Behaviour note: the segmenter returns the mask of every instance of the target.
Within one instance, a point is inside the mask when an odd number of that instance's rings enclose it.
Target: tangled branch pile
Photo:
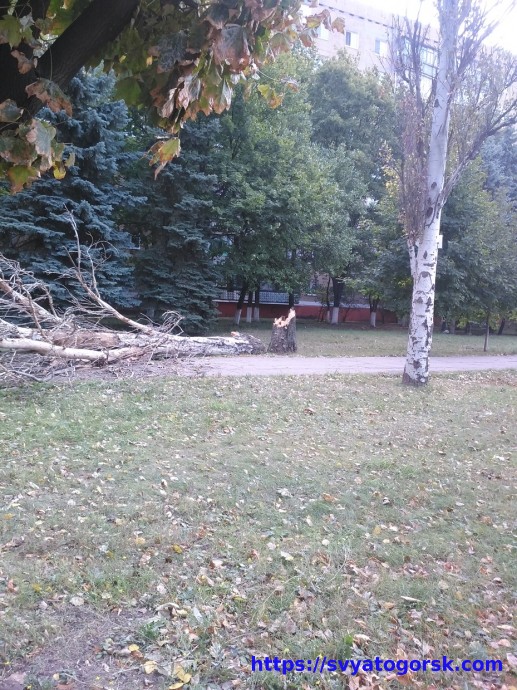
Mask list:
[[[138,322],[127,317],[101,298],[96,281],[94,263],[88,250],[86,252],[87,274],[83,268],[83,254],[85,250],[81,247],[76,232],[77,250],[75,258],[70,257],[72,265],[69,276],[81,290],[81,299],[71,295],[69,308],[61,314],[55,309],[49,287],[37,281],[17,263],[0,254],[0,352],[5,353],[0,363],[0,382],[16,374],[34,377],[26,366],[23,370],[15,368],[16,355],[32,352],[41,367],[43,361],[50,366],[56,359],[101,365],[114,364],[123,360],[137,361],[142,359],[192,357],[264,352],[264,345],[255,337],[235,333],[230,337],[187,337],[178,333],[181,317],[173,312],[166,312],[161,325]],[[113,330],[101,325],[106,317],[123,325],[124,330]],[[75,222],[70,218],[74,231]]]

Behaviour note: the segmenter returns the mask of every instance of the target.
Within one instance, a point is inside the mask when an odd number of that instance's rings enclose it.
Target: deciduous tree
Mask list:
[[[310,19],[311,27],[302,27],[298,13],[299,0],[215,0],[207,3],[189,0],[13,0],[0,7],[0,124],[0,173],[7,174],[16,190],[50,168],[62,174],[62,147],[55,141],[55,128],[34,117],[45,104],[55,111],[71,108],[64,91],[82,66],[103,63],[106,70],[114,70],[118,80],[117,94],[128,103],[151,109],[156,123],[168,131],[171,138],[157,141],[151,149],[151,161],[159,170],[180,151],[179,133],[182,122],[195,118],[198,112],[221,113],[229,107],[235,86],[253,76],[268,58],[286,50],[299,37],[309,44],[322,20],[330,29],[330,15],[327,10]],[[268,98],[275,99],[274,91],[269,91]]]
[[[402,86],[399,95],[400,117],[404,124],[402,139],[404,152],[402,165],[399,169],[401,198],[413,283],[413,292],[406,363],[403,378],[404,383],[416,386],[426,384],[429,377],[429,356],[432,340],[439,233],[443,206],[467,165],[478,155],[485,140],[517,121],[517,64],[514,57],[498,49],[484,47],[484,41],[494,28],[480,4],[467,0],[441,0],[438,4],[440,28],[435,75],[430,77],[424,61],[424,51],[434,48],[429,31],[408,21],[400,27],[394,64]]]

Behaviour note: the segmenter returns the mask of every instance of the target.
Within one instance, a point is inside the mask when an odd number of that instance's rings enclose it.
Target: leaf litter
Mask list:
[[[511,537],[514,439],[499,429],[516,418],[515,374],[498,374],[493,384],[489,374],[437,378],[429,392],[399,391],[396,381],[385,376],[378,380],[332,376],[302,381],[293,379],[220,381],[128,382],[35,390],[22,406],[17,392],[0,399],[7,421],[1,432],[7,460],[1,470],[0,565],[1,683],[15,676],[69,688],[208,688],[269,687],[271,676],[251,673],[251,656],[354,658],[488,657],[504,659],[504,674],[468,674],[471,687],[509,689],[515,686],[516,642],[511,595],[515,574]],[[320,688],[463,688],[464,678],[362,674],[355,677],[329,673],[318,678]],[[289,688],[312,687],[306,675],[289,677]]]

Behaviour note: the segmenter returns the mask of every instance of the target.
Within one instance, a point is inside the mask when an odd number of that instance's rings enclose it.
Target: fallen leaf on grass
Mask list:
[[[176,666],[174,669],[174,674],[178,679],[180,681],[185,684],[190,682],[192,675],[184,670],[182,666]]]
[[[151,660],[147,660],[143,665],[143,669],[145,673],[149,675],[153,673],[153,672],[157,670],[157,664],[155,661]]]
[[[507,639],[503,638],[497,641],[492,641],[490,644],[491,648],[498,649],[499,647],[512,648],[512,643]]]
[[[395,603],[391,602],[383,602],[381,605],[383,609],[388,610],[390,610],[394,608],[395,607]]]
[[[25,540],[24,536],[20,537],[11,539],[8,543],[0,544],[0,552],[4,550],[6,550],[19,547],[23,544]],[[4,519],[6,519],[5,517],[4,515]]]
[[[517,670],[517,656],[513,655],[512,653],[508,653],[507,656],[507,660],[510,667]]]

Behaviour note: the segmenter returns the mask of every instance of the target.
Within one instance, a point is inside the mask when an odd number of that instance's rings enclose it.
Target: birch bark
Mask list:
[[[457,45],[459,9],[457,0],[443,0],[440,13],[441,43],[428,149],[426,185],[426,198],[421,226],[412,233],[413,245],[409,247],[413,280],[412,308],[410,318],[406,362],[403,377],[403,383],[416,386],[425,385],[429,378],[429,358],[432,342],[436,276],[441,215],[444,199],[445,174],[447,161],[450,116]]]

